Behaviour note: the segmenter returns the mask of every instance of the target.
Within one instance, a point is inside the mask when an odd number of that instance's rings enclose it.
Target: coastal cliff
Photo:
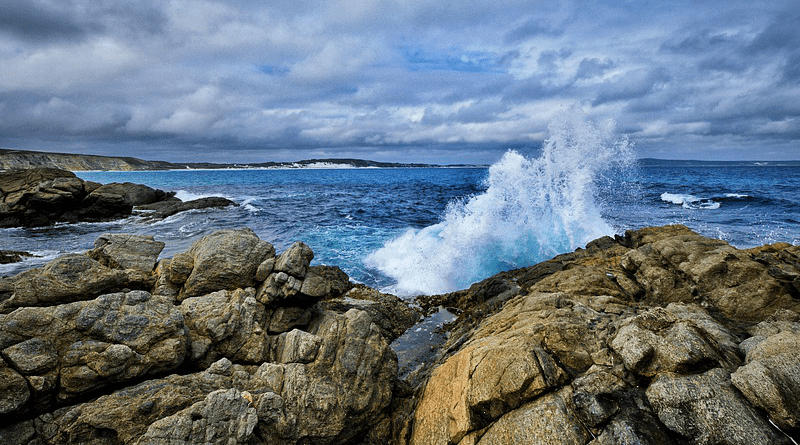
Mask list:
[[[165,170],[174,168],[173,164],[161,161],[147,161],[131,157],[112,157],[93,155],[84,155],[72,154],[0,149],[0,170],[28,169],[42,167],[49,167],[72,171],[103,170],[125,171],[136,170]]]
[[[792,444],[800,438],[800,246],[779,243],[741,251],[722,241],[703,237],[680,225],[627,231],[625,236],[601,238],[578,250],[532,266],[496,275],[462,291],[405,301],[352,282],[336,267],[311,265],[314,251],[300,241],[280,253],[248,229],[224,230],[207,236],[173,258],[157,259],[164,244],[145,236],[104,234],[86,254],[65,255],[41,267],[0,281],[0,442],[11,444],[115,443],[368,444],[661,444]],[[440,341],[416,345],[428,355],[408,354],[398,339],[414,324],[444,309],[458,317],[436,329]]]

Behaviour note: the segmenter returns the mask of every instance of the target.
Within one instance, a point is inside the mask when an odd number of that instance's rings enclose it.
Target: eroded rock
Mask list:
[[[732,382],[754,406],[764,409],[772,420],[782,428],[791,429],[800,427],[800,323],[784,319],[767,321],[761,323],[752,330],[756,335],[744,341],[741,345],[746,352],[745,364],[731,375]],[[797,314],[792,314],[792,318],[797,319]]]
[[[183,284],[180,299],[197,296],[220,290],[231,290],[239,288],[252,287],[255,283],[255,274],[259,265],[266,259],[274,256],[275,251],[272,245],[259,239],[253,230],[246,229],[238,229],[220,230],[204,237],[193,244],[188,253],[192,258],[192,268],[190,273]],[[173,270],[177,265],[170,265]]]
[[[724,438],[724,442],[730,444],[790,444],[789,439],[774,428],[750,405],[746,401],[731,383],[729,373],[721,368],[715,368],[701,374],[689,375],[680,375],[669,373],[659,375],[647,389],[647,398],[663,424],[673,431],[697,444],[711,444],[720,443],[720,438]]]
[[[141,290],[126,293],[108,294],[89,301],[72,303],[49,308],[22,307],[9,314],[0,316],[0,352],[27,381],[33,391],[28,405],[32,408],[43,409],[56,402],[64,403],[80,395],[120,382],[173,370],[183,362],[187,344],[182,316],[169,299],[154,297]],[[28,406],[17,406],[16,411],[26,410]]]

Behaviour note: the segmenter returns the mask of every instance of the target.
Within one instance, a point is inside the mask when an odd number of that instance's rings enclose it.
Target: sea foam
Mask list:
[[[612,121],[597,123],[587,121],[578,113],[571,113],[549,126],[550,137],[544,144],[540,157],[531,160],[514,151],[509,151],[489,169],[485,192],[466,199],[450,203],[440,223],[419,230],[411,229],[368,256],[365,263],[396,281],[396,285],[390,289],[399,295],[436,294],[461,289],[501,271],[531,265],[584,245],[592,239],[613,233],[612,227],[602,218],[597,199],[597,179],[612,170],[631,166],[635,159],[626,138],[617,137]]]

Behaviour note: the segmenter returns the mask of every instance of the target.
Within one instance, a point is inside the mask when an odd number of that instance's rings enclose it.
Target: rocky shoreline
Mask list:
[[[87,253],[61,256],[43,267],[0,279],[0,444],[126,443],[137,444],[219,443],[223,444],[481,444],[792,444],[800,440],[800,246],[777,244],[742,250],[677,225],[628,231],[623,237],[597,239],[579,250],[527,268],[501,273],[462,291],[406,301],[354,283],[337,267],[311,265],[314,252],[300,241],[281,253],[248,229],[218,231],[197,241],[188,251],[158,260],[164,245],[148,236],[104,234]],[[398,339],[418,322],[444,308],[458,317],[437,329],[439,341],[420,345],[424,354],[408,354]]]
[[[127,183],[101,184],[80,179],[72,172],[59,169],[42,167],[29,169],[0,172],[0,228],[45,226],[60,222],[68,223],[108,221],[136,214],[153,219],[162,219],[182,211],[213,207],[223,207],[237,204],[225,198],[211,197],[184,202],[170,193],[139,184]]]

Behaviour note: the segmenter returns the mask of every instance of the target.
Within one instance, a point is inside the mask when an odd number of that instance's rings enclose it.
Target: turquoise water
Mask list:
[[[740,248],[776,242],[800,243],[800,163],[789,164],[635,161],[626,141],[615,137],[611,130],[583,123],[551,130],[552,136],[539,156],[533,159],[511,151],[489,168],[211,170],[140,172],[76,172],[80,178],[103,183],[128,181],[175,192],[184,200],[215,195],[233,199],[240,207],[184,212],[154,223],[135,217],[108,223],[87,223],[28,229],[0,229],[0,250],[26,250],[42,257],[0,267],[0,275],[13,275],[67,252],[81,252],[92,248],[95,239],[104,232],[152,235],[167,244],[162,258],[187,250],[193,241],[220,228],[248,227],[281,251],[297,240],[308,243],[315,253],[315,264],[339,265],[354,280],[398,295],[429,294],[460,289],[503,270],[527,266],[585,245],[591,239],[645,226],[681,223],[707,236],[723,239]]]
[[[392,169],[118,172],[78,172],[80,178],[104,183],[130,181],[177,192],[184,200],[217,194],[235,200],[241,207],[186,212],[158,222],[145,222],[137,218],[108,223],[64,225],[44,228],[0,230],[0,249],[33,251],[49,259],[60,253],[89,250],[98,235],[109,231],[148,234],[168,244],[162,257],[186,250],[195,239],[221,228],[249,227],[281,251],[297,239],[307,242],[315,252],[315,263],[339,265],[355,280],[390,291],[400,280],[413,281],[443,273],[442,264],[458,272],[451,283],[434,283],[431,290],[444,291],[446,286],[461,287],[503,269],[525,266],[586,243],[584,238],[570,239],[563,225],[552,218],[553,208],[521,208],[531,202],[524,185],[512,183],[525,175],[516,164],[517,179],[507,170],[508,190],[488,192],[489,169]],[[706,235],[722,238],[741,248],[779,241],[800,244],[800,166],[739,165],[709,166],[662,165],[651,163],[626,170],[614,178],[605,178],[593,191],[597,215],[581,213],[566,216],[567,221],[581,221],[600,228],[598,232],[586,234],[589,238],[643,226],[682,223]],[[463,204],[480,197],[485,213],[470,217]],[[2,266],[0,274],[12,274],[37,264],[36,260],[17,265]],[[537,235],[560,238],[544,248]],[[391,275],[393,265],[407,276]],[[444,231],[449,231],[450,241],[441,242]],[[424,291],[405,284],[409,293]],[[546,221],[550,227],[536,227]]]

